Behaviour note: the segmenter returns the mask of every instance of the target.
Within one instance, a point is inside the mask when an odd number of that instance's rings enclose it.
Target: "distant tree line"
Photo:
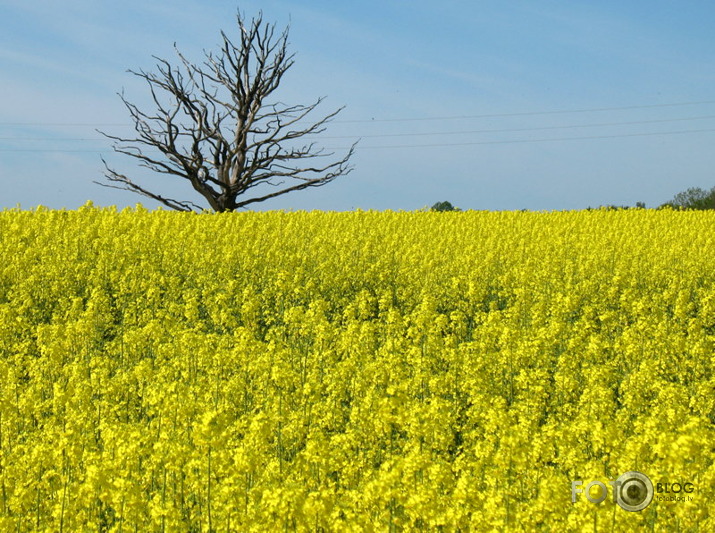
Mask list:
[[[687,210],[706,210],[715,209],[715,186],[708,191],[699,187],[691,187],[684,191],[677,193],[672,200],[660,205],[658,208],[669,208]],[[461,211],[461,209],[452,205],[449,201],[442,201],[434,204],[429,210],[434,211],[443,212],[448,211]],[[643,202],[636,202],[635,206],[620,205],[607,205],[601,207],[607,209],[614,210],[635,208],[638,209],[645,209],[647,205]],[[587,210],[593,209],[588,206]]]
[[[442,201],[434,204],[430,209],[432,211],[444,212],[449,211],[460,211],[462,210],[454,206],[448,201]]]
[[[662,205],[661,207],[669,207],[682,209],[703,210],[715,209],[715,187],[709,190],[705,190],[699,187],[692,187],[677,194],[672,200]]]
[[[658,208],[669,208],[687,210],[706,210],[715,209],[715,187],[709,190],[706,190],[699,187],[691,187],[684,191],[677,193],[672,200],[660,205]],[[628,209],[630,206],[607,206],[608,208],[617,209]],[[635,208],[646,208],[645,203],[641,202],[637,202]]]

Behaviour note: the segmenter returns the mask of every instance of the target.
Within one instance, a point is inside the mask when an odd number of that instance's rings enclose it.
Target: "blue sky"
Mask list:
[[[326,147],[341,150],[360,138],[353,173],[324,187],[302,191],[257,205],[256,209],[417,209],[445,199],[464,209],[582,209],[606,204],[658,206],[686,187],[715,187],[715,4],[711,1],[606,0],[594,1],[311,1],[190,1],[0,0],[0,208],[43,206],[74,209],[89,200],[101,205],[156,207],[149,199],[93,184],[102,178],[102,155],[122,172],[168,196],[197,200],[184,186],[147,173],[130,158],[116,156],[96,128],[115,134],[129,133],[130,122],[117,93],[123,89],[128,99],[149,109],[147,88],[126,69],[153,69],[153,55],[175,60],[173,44],[193,60],[218,46],[220,29],[235,35],[235,14],[238,7],[250,17],[262,9],[265,19],[282,27],[291,22],[290,47],[297,59],[277,94],[286,103],[309,103],[324,95],[323,112],[347,106],[319,141]]]

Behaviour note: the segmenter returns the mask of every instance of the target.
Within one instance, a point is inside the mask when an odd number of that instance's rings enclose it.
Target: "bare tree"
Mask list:
[[[235,45],[222,30],[222,46],[216,53],[205,52],[205,61],[199,65],[191,63],[177,49],[178,67],[156,56],[158,72],[128,71],[148,82],[156,111],[146,113],[119,94],[133,120],[136,137],[127,138],[101,133],[114,141],[114,151],[134,158],[151,171],[186,179],[216,212],[229,211],[305,188],[321,186],[352,170],[349,161],[354,152],[355,143],[343,158],[336,158],[303,137],[321,133],[342,108],[315,120],[308,117],[322,101],[322,97],[310,105],[289,105],[266,101],[278,87],[285,73],[294,63],[294,55],[287,52],[288,27],[278,36],[274,24],[263,23],[262,13],[247,23],[239,12],[236,16],[241,39]],[[150,191],[129,177],[114,170],[104,160],[107,182],[100,185],[128,190],[147,196],[177,210],[189,211],[202,208],[193,202],[170,199]],[[255,188],[271,184],[276,190],[264,187]]]

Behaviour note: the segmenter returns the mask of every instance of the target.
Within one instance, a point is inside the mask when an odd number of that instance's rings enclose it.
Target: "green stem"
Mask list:
[[[209,532],[213,531],[212,525],[211,506],[211,448],[209,444],[208,453],[208,500],[207,504],[208,518],[208,526]]]

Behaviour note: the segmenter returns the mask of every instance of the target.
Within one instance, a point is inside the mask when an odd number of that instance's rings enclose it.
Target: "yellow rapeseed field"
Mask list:
[[[10,210],[0,213],[0,531],[534,531],[715,531],[715,213],[644,209],[567,212],[292,212],[193,214],[160,211],[99,209],[88,205],[76,211]],[[652,503],[639,512],[620,507],[612,481],[630,470],[645,473],[655,486]]]

